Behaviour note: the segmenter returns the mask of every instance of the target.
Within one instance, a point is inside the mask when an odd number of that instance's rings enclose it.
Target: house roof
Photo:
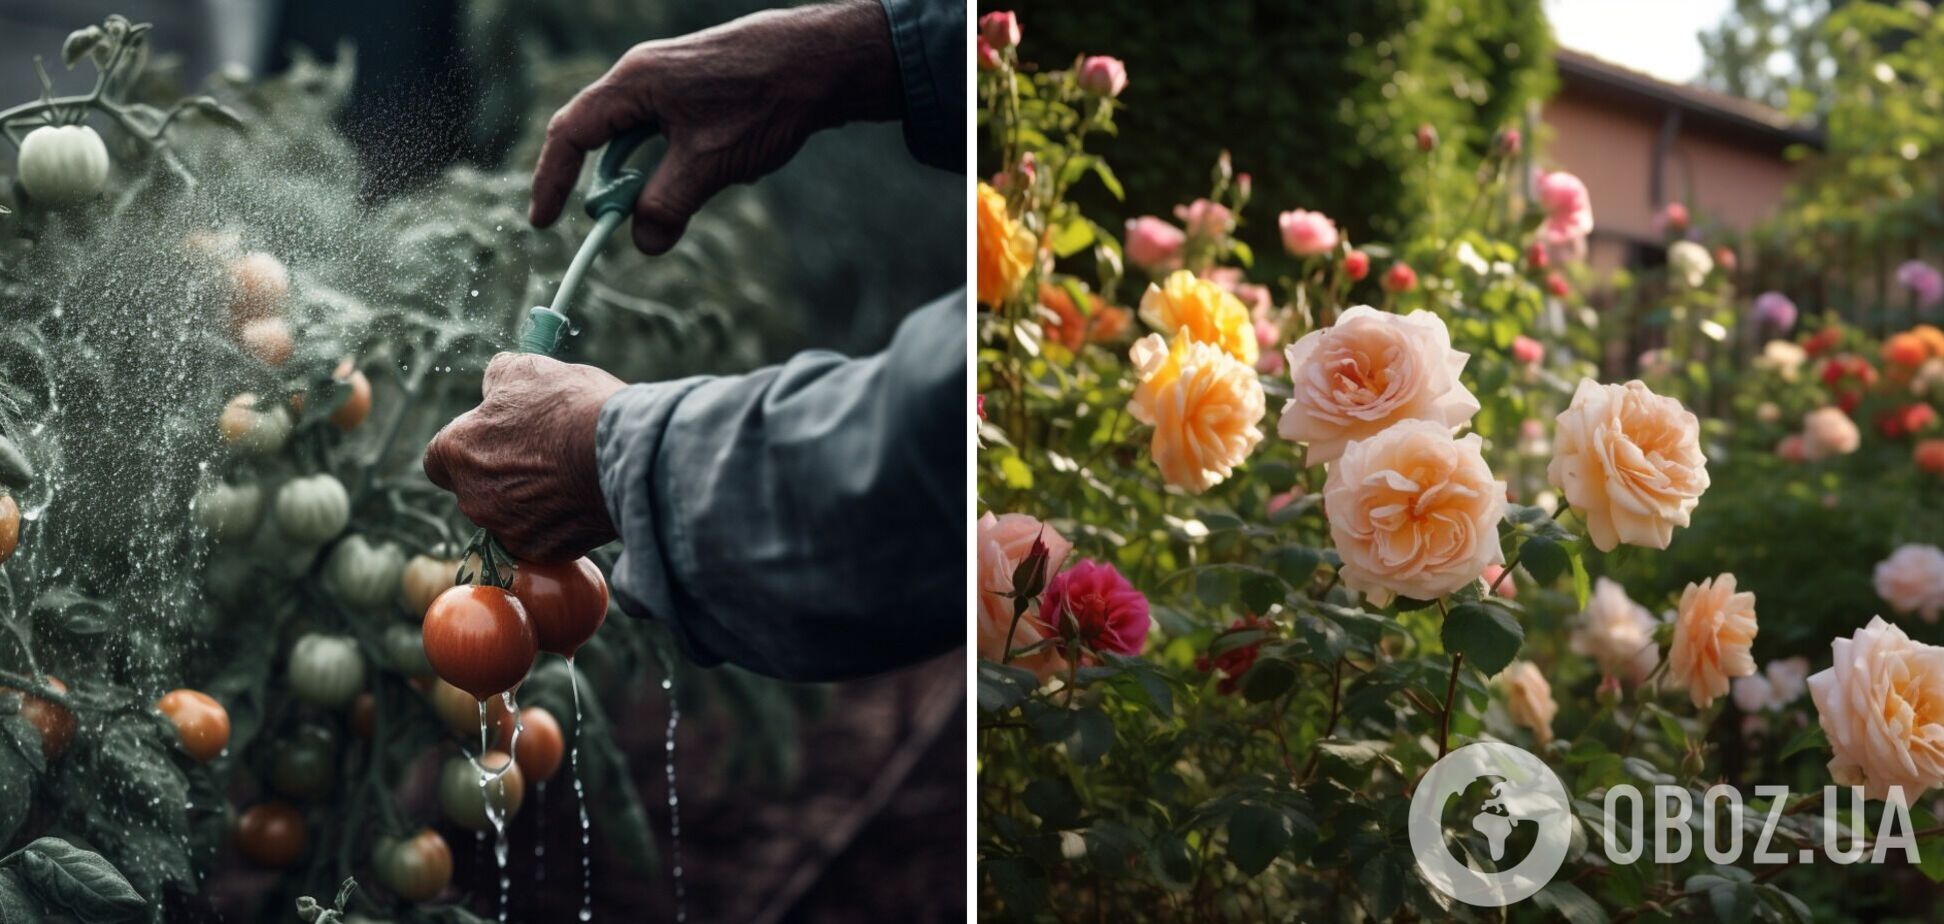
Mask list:
[[[1556,70],[1566,87],[1630,103],[1679,109],[1683,116],[1736,133],[1751,134],[1783,145],[1800,143],[1820,148],[1825,140],[1821,126],[1808,122],[1795,120],[1779,110],[1754,101],[1696,86],[1672,83],[1574,49],[1560,47],[1555,50]]]

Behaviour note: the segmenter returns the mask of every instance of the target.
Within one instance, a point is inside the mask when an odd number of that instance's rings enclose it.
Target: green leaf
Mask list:
[[[1076,827],[1080,821],[1081,809],[1078,796],[1071,784],[1062,778],[1040,778],[1029,783],[1022,794],[1022,801],[1027,810],[1040,818],[1043,826],[1049,830],[1058,830]]]
[[[1244,698],[1250,702],[1264,702],[1280,696],[1292,687],[1297,677],[1297,671],[1293,665],[1285,660],[1264,658],[1258,661],[1244,677],[1241,685]]]
[[[1251,878],[1266,869],[1288,845],[1292,836],[1290,820],[1282,811],[1248,803],[1230,815],[1227,826],[1229,854],[1239,870]]]
[[[1111,719],[1097,707],[1091,706],[1074,712],[1072,727],[1064,742],[1069,756],[1077,765],[1090,766],[1097,763],[1111,748],[1115,740],[1115,730]]]
[[[1584,555],[1575,554],[1571,558],[1573,577],[1573,590],[1578,608],[1584,611],[1591,592],[1591,579],[1584,563]]]
[[[978,706],[982,712],[1000,712],[1015,706],[1026,698],[1038,685],[1037,679],[1033,673],[1019,667],[981,659],[977,662],[978,692]]]
[[[1526,541],[1519,553],[1519,561],[1538,586],[1549,586],[1571,567],[1571,557],[1563,546],[1549,538],[1534,536]]]
[[[1374,920],[1381,921],[1390,919],[1402,905],[1404,897],[1404,884],[1407,876],[1413,875],[1414,861],[1407,852],[1389,850],[1364,862],[1357,870],[1356,878],[1361,901]]]
[[[1156,836],[1150,855],[1152,866],[1164,883],[1175,889],[1185,888],[1194,880],[1195,860],[1192,851],[1183,839],[1171,833],[1161,833]]]
[[[1819,750],[1829,748],[1827,736],[1819,724],[1813,724],[1797,733],[1784,747],[1776,760],[1783,761],[1798,753],[1809,750]]]
[[[1282,580],[1292,587],[1301,588],[1314,574],[1323,559],[1316,549],[1293,545],[1284,545],[1271,552],[1270,566]]]
[[[1567,881],[1555,881],[1547,886],[1533,897],[1538,907],[1553,911],[1570,924],[1606,924],[1609,918],[1606,912],[1597,902],[1576,886]]]
[[[58,838],[44,837],[23,848],[15,857],[23,872],[27,889],[47,905],[67,912],[85,921],[107,923],[136,919],[147,909],[147,902],[113,866],[100,855],[74,846]]]
[[[1250,612],[1259,614],[1266,612],[1274,605],[1282,601],[1291,589],[1277,575],[1249,571],[1243,573],[1240,578],[1240,596],[1243,606]]]
[[[1064,259],[1084,250],[1094,242],[1094,228],[1091,222],[1077,217],[1061,224],[1055,228],[1051,243],[1051,247],[1057,256]]]
[[[1092,165],[1093,171],[1108,191],[1117,200],[1124,200],[1124,190],[1120,181],[1108,164],[1103,159],[1095,159]]]
[[[1517,655],[1523,640],[1523,629],[1511,614],[1499,608],[1483,604],[1467,603],[1452,609],[1440,633],[1446,651],[1463,655],[1470,664],[1487,676],[1495,675],[1506,667]]]

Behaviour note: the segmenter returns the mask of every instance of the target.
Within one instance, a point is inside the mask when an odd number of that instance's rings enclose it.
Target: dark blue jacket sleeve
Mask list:
[[[914,157],[924,164],[958,173],[966,172],[967,110],[966,94],[970,52],[964,0],[880,0],[888,19],[901,74],[905,100],[904,128],[907,145]]]
[[[911,314],[883,353],[859,360],[813,351],[751,374],[630,386],[610,399],[599,416],[597,452],[605,501],[625,548],[613,572],[614,593],[625,612],[667,622],[691,659],[704,663],[732,662],[760,673],[795,680],[833,680],[870,674],[942,654],[963,643],[965,570],[966,300],[962,291]]]

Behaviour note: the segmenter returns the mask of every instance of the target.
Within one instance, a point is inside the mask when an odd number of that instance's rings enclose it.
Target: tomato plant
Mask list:
[[[557,564],[517,562],[510,590],[519,600],[532,622],[540,650],[571,657],[599,628],[606,617],[609,600],[608,586],[600,571],[590,559],[584,558]]]
[[[349,495],[342,483],[331,475],[321,473],[292,479],[277,490],[274,506],[275,520],[285,536],[300,544],[315,546],[330,540],[343,531],[349,521]]]
[[[196,690],[178,689],[166,694],[155,705],[175,725],[183,751],[199,761],[208,762],[221,754],[228,744],[231,730],[229,716],[222,704],[206,694]]]
[[[460,585],[447,590],[434,600],[424,616],[423,632],[425,656],[442,679],[482,700],[514,688],[532,667],[538,650],[533,626],[518,599],[500,588],[482,585]]]
[[[453,861],[450,847],[440,833],[428,828],[406,839],[386,838],[379,841],[373,856],[373,866],[378,880],[407,902],[424,902],[436,897],[444,891],[451,880]]]
[[[240,814],[235,829],[235,842],[239,852],[252,863],[265,868],[278,869],[292,866],[308,848],[309,836],[302,813],[287,802],[273,801],[256,805]]]

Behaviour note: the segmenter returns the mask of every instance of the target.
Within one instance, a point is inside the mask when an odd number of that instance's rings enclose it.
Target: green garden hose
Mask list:
[[[561,281],[551,305],[533,307],[529,313],[529,322],[518,347],[522,352],[552,355],[559,347],[566,325],[565,309],[575,296],[588,269],[612,232],[626,219],[647,179],[647,172],[623,166],[637,148],[657,132],[653,125],[632,130],[611,141],[604,150],[596,169],[594,180],[586,199],[585,208],[596,224],[580,247]]]

